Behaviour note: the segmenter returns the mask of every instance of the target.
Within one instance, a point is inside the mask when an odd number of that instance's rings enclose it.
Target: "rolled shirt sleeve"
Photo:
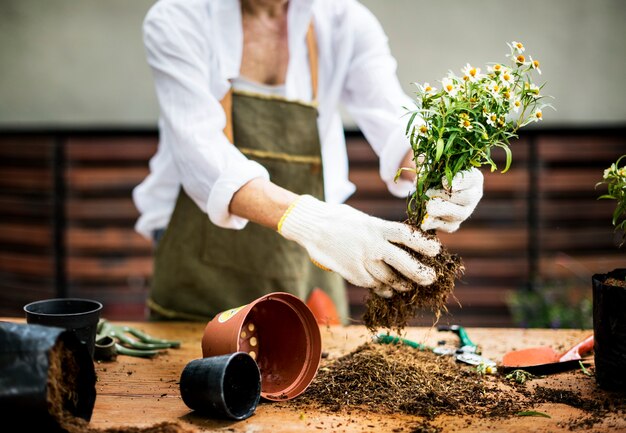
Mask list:
[[[354,37],[352,55],[342,98],[344,104],[379,158],[379,172],[389,191],[394,195],[399,197],[406,196],[416,188],[413,182],[401,179],[394,181],[397,172],[405,155],[412,149],[405,133],[408,118],[407,110],[415,106],[414,102],[405,94],[400,85],[396,73],[396,62],[390,52],[387,38],[379,22],[370,11],[355,1],[351,11],[352,15],[351,24],[355,27],[351,33]]]
[[[196,32],[188,30],[208,25],[209,19],[201,23],[193,22],[204,19],[183,9],[161,8],[156,5],[146,17],[143,28],[147,59],[152,71],[160,109],[161,141],[168,144],[182,186],[191,199],[205,212],[213,223],[224,228],[241,229],[248,223],[246,219],[230,214],[229,205],[234,193],[253,178],[269,178],[269,174],[263,166],[247,158],[229,141],[223,132],[226,122],[226,116],[218,100],[210,88],[209,68],[206,60],[213,54],[207,40]],[[220,93],[225,94],[228,89],[226,84]]]

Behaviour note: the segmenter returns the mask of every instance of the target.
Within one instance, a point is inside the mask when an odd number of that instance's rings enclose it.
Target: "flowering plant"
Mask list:
[[[441,81],[441,91],[427,83],[417,85],[417,109],[411,111],[406,131],[410,140],[416,165],[416,190],[409,199],[407,212],[410,221],[419,225],[425,215],[425,208],[428,197],[425,192],[430,188],[442,188],[442,177],[447,178],[447,185],[452,185],[452,180],[456,174],[472,167],[490,166],[492,171],[498,169],[491,156],[491,150],[495,147],[503,149],[506,154],[506,162],[503,173],[509,169],[512,157],[508,141],[515,137],[518,129],[530,123],[542,120],[544,107],[551,106],[542,102],[543,97],[539,91],[543,88],[533,83],[532,76],[536,73],[541,74],[540,62],[525,54],[525,48],[522,43],[514,41],[507,44],[510,49],[508,66],[500,63],[488,65],[486,74],[481,73],[481,69],[468,64],[462,70],[462,76],[457,76],[451,71]],[[398,175],[403,171],[409,168],[401,168]]]
[[[607,193],[600,196],[599,199],[612,199],[616,200],[617,204],[612,217],[612,223],[616,231],[623,231],[621,246],[626,242],[626,166],[619,167],[620,161],[626,157],[626,155],[622,155],[619,159],[608,168],[604,170],[603,180],[596,185],[606,184],[608,189]]]
[[[452,179],[460,172],[487,164],[492,171],[498,169],[490,154],[493,147],[502,148],[506,153],[506,164],[502,172],[507,172],[511,164],[511,152],[509,148],[509,140],[515,137],[519,128],[542,119],[544,108],[550,105],[542,103],[541,87],[533,83],[532,75],[541,73],[538,61],[524,55],[525,49],[522,43],[510,42],[509,65],[495,63],[488,66],[486,75],[480,69],[467,64],[462,70],[463,75],[459,77],[450,72],[441,81],[441,91],[426,83],[417,85],[417,109],[410,111],[406,132],[412,146],[415,168],[401,168],[395,177],[400,176],[405,169],[416,174],[416,190],[409,198],[407,208],[408,224],[419,227],[425,216],[428,190],[432,188],[441,189],[452,184]],[[396,293],[389,299],[373,296],[368,298],[364,320],[365,325],[372,330],[381,326],[401,330],[420,308],[430,308],[439,317],[441,311],[446,311],[446,301],[454,286],[454,280],[464,272],[464,266],[460,258],[442,246],[438,255],[433,257],[412,253],[424,265],[432,268],[436,276],[435,282],[427,286],[414,285],[414,290]]]

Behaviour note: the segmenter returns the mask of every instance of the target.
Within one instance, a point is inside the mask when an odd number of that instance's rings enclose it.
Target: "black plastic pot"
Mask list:
[[[623,280],[626,276],[626,269],[617,269],[606,274],[597,274],[592,276],[593,292],[594,355],[595,361],[595,374],[597,385],[604,389],[626,391],[626,288],[607,284],[604,283],[609,277]]]
[[[240,420],[246,419],[253,414],[260,399],[261,389],[261,380],[259,368],[251,356],[244,352],[236,352],[236,353],[197,359],[188,363],[181,374],[180,383],[181,396],[187,406],[203,414],[213,417]]]
[[[69,330],[74,333],[83,344],[85,344],[92,358],[94,353],[95,343],[95,339],[100,313],[103,307],[101,303],[93,300],[73,298],[59,298],[36,301],[24,306],[27,323],[49,326],[55,326]]]
[[[93,362],[86,348],[72,332],[55,327],[0,322],[0,415],[3,425],[19,427],[19,431],[46,432],[56,432],[65,431],[59,425],[60,415],[52,413],[50,383],[71,383],[75,385],[64,395],[66,398],[58,400],[63,409],[63,413],[89,421],[91,417],[96,397],[95,385],[96,377]],[[72,363],[59,362],[59,357],[53,358],[53,349],[58,354],[62,347],[64,354]]]

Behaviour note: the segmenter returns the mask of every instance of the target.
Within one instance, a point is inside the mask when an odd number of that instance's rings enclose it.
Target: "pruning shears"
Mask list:
[[[448,331],[453,332],[459,336],[459,344],[457,348],[437,347],[432,347],[403,338],[384,334],[379,334],[374,338],[376,342],[384,344],[403,344],[418,350],[428,350],[438,355],[447,356],[453,356],[457,361],[476,366],[488,372],[495,372],[496,362],[490,359],[483,357],[480,353],[479,347],[471,341],[464,327],[457,325],[445,326],[447,325],[438,326],[438,331]]]
[[[115,325],[105,319],[101,319],[98,323],[95,345],[94,358],[101,360],[110,360],[115,358],[118,354],[139,357],[152,357],[164,352],[165,349],[181,347],[179,341],[156,338],[132,327],[121,325]]]

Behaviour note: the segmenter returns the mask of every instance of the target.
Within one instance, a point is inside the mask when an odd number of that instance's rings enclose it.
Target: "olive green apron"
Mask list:
[[[248,303],[265,294],[276,291],[290,292],[305,301],[314,288],[319,287],[332,297],[343,322],[349,317],[344,281],[338,274],[322,270],[313,264],[305,250],[294,242],[285,239],[274,230],[252,223],[241,230],[224,229],[214,225],[181,188],[170,222],[156,249],[151,293],[148,303],[153,319],[185,319],[206,321],[218,313]],[[273,96],[253,94],[234,90],[222,102],[229,119],[225,131],[229,139],[231,126],[233,142],[249,159],[259,162],[268,170],[272,182],[297,194],[310,194],[320,199],[324,198],[320,140],[317,125],[317,110],[315,105]],[[314,96],[317,88],[316,75],[312,71]],[[309,52],[316,55],[316,48],[311,49],[309,36]],[[316,64],[316,58],[311,60],[312,69]]]

